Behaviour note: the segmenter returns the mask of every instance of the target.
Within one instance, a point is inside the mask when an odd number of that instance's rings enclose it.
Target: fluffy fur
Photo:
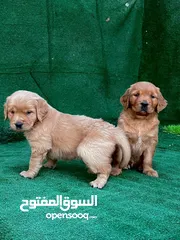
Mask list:
[[[48,159],[44,167],[54,168],[58,159],[71,159],[78,158],[82,159],[92,173],[97,174],[97,178],[90,183],[91,186],[101,188],[106,184],[110,174],[117,175],[121,173],[121,169],[127,166],[131,155],[129,142],[122,130],[100,119],[94,119],[84,116],[65,114],[58,111],[49,105],[45,100],[35,93],[24,91],[17,91],[7,98],[4,108],[4,117],[9,119],[11,128],[16,131],[23,131],[31,147],[31,156],[28,171],[24,171],[20,173],[21,176],[29,178],[34,178],[38,173],[43,164],[44,159]]]
[[[156,86],[151,83],[147,82],[137,82],[130,87],[120,99],[120,101],[124,108],[123,112],[122,112],[118,121],[118,126],[125,131],[130,143],[131,147],[132,156],[130,161],[129,166],[137,168],[142,171],[149,176],[158,177],[158,173],[152,167],[152,161],[155,150],[158,140],[158,128],[159,122],[158,117],[158,113],[164,109],[167,105],[167,101],[163,97],[160,91]]]

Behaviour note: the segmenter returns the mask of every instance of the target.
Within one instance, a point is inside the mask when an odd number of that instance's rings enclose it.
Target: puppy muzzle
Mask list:
[[[22,129],[23,123],[21,122],[17,122],[15,123],[16,129]]]
[[[148,105],[149,105],[147,101],[142,101],[141,104],[141,111],[147,112],[148,110]]]

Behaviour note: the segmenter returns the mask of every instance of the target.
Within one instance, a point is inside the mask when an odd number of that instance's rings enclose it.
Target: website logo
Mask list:
[[[89,218],[97,218],[97,216],[90,216],[89,213],[63,213],[70,210],[77,209],[81,207],[92,207],[92,206],[96,207],[97,205],[97,195],[91,195],[90,199],[78,199],[80,200],[75,199],[71,199],[67,196],[63,197],[62,195],[56,195],[56,199],[46,199],[46,197],[37,197],[34,199],[26,200],[22,200],[22,204],[20,206],[20,210],[23,212],[29,212],[29,210],[32,210],[37,208],[38,207],[57,207],[63,212],[59,213],[48,213],[46,214],[46,218],[51,220],[58,219],[64,219],[62,218],[71,219],[78,218],[80,219],[85,218],[83,219],[89,220]]]

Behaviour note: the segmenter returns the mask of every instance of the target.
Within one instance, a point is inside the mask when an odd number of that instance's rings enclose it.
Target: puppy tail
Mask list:
[[[127,167],[131,157],[131,150],[130,145],[128,139],[123,131],[118,127],[116,127],[115,133],[114,137],[115,136],[117,144],[116,155],[116,160],[119,164],[119,166],[121,169]]]

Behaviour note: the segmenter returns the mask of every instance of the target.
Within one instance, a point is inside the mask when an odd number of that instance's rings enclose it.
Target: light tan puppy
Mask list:
[[[125,131],[130,143],[131,147],[132,155],[131,160],[129,166],[137,168],[142,171],[149,176],[158,177],[158,173],[152,167],[152,161],[158,139],[158,124],[159,126],[158,113],[161,111],[167,106],[167,102],[163,97],[160,91],[156,86],[151,83],[147,82],[138,82],[130,86],[120,100],[124,108],[123,112],[122,112],[118,121],[118,126]]]
[[[82,159],[92,173],[97,174],[97,178],[90,183],[91,186],[101,188],[106,184],[110,174],[117,175],[121,173],[121,169],[127,165],[130,159],[130,145],[123,131],[116,127],[100,119],[94,119],[84,116],[75,116],[62,113],[51,107],[45,100],[35,93],[24,91],[17,91],[7,98],[4,109],[5,118],[9,118],[11,128],[16,131],[23,131],[31,147],[31,157],[28,171],[24,171],[20,173],[21,176],[29,178],[34,178],[38,173],[43,163],[44,158],[48,160],[45,166],[50,168],[54,168],[58,159],[71,159],[78,158]]]

